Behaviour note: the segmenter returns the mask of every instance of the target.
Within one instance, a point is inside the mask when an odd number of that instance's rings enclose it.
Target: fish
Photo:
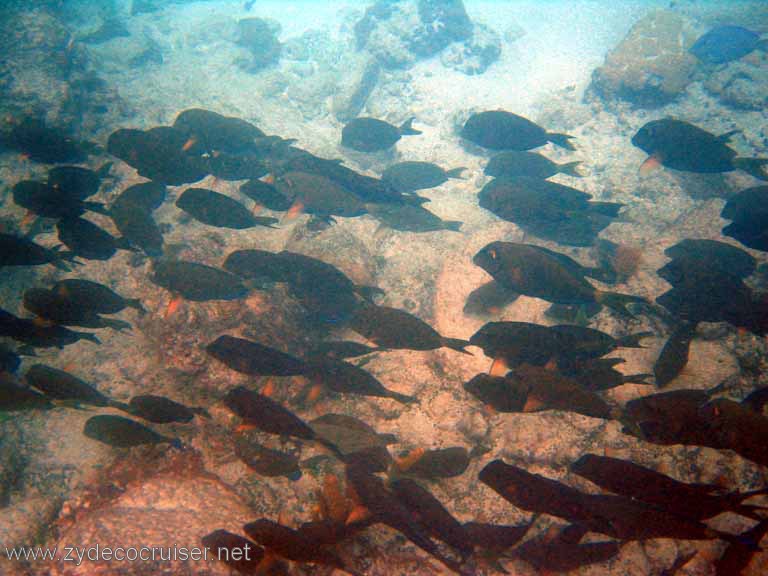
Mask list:
[[[240,193],[245,195],[258,204],[270,210],[277,211],[286,211],[292,206],[292,199],[286,196],[282,193],[273,185],[258,179],[252,179],[240,185],[239,189]]]
[[[122,320],[103,318],[97,313],[84,306],[79,302],[60,295],[50,290],[38,288],[32,288],[25,291],[23,295],[23,304],[26,309],[45,321],[66,326],[75,326],[91,328],[109,328],[119,331],[132,328],[130,324]]]
[[[197,108],[191,108],[180,112],[174,120],[173,127],[185,136],[185,140],[194,137],[198,143],[199,150],[210,154],[216,151],[224,151],[232,153],[241,153],[253,150],[257,140],[267,135],[253,124],[240,118],[225,116],[213,111]]]
[[[57,400],[69,401],[78,404],[102,407],[111,407],[122,408],[126,405],[114,400],[98,391],[94,386],[65,371],[41,364],[35,364],[28,369],[24,375],[27,384],[43,393],[49,398]]]
[[[163,253],[163,235],[154,220],[151,211],[147,210],[142,204],[129,201],[115,201],[110,208],[110,216],[117,229],[125,239],[142,250],[150,257],[160,257]]]
[[[276,218],[254,216],[245,206],[230,197],[208,189],[200,188],[187,188],[179,197],[176,202],[176,206],[189,214],[198,221],[211,226],[236,229],[246,229],[258,226],[264,226],[274,228],[273,224],[278,222]]]
[[[60,219],[56,224],[59,241],[69,249],[75,256],[89,260],[109,260],[120,249],[124,250],[135,251],[130,242],[123,238],[116,238],[89,220],[79,217],[69,218]]]
[[[729,198],[722,210],[721,217],[733,221],[722,230],[723,235],[733,238],[745,246],[762,251],[768,251],[768,208],[768,186],[758,186],[743,190]]]
[[[152,212],[162,205],[167,195],[167,189],[166,185],[159,182],[150,181],[133,185],[123,190],[115,199],[113,205],[126,204],[134,205],[142,209],[146,212]]]
[[[310,356],[327,356],[341,360],[362,356],[386,350],[386,348],[378,347],[372,347],[353,341],[325,341],[314,345],[308,354]]]
[[[729,544],[722,556],[714,562],[715,576],[739,576],[745,573],[746,570],[759,549],[758,545],[764,538],[768,531],[768,519],[763,519],[744,533],[743,538],[746,542],[734,542]]]
[[[571,471],[588,480],[605,490],[641,501],[687,518],[698,520],[706,520],[728,511],[743,515],[753,519],[760,519],[759,512],[763,508],[741,504],[744,500],[768,492],[767,488],[742,493],[736,492],[721,493],[722,489],[719,485],[705,484],[693,484],[682,482],[656,471],[629,461],[595,454],[585,454],[570,466]]]
[[[658,538],[671,538],[695,540],[722,539],[731,542],[739,542],[739,536],[715,530],[697,521],[688,519],[622,496],[586,494],[559,482],[527,471],[499,460],[494,460],[482,469],[479,476],[480,480],[512,504],[526,511],[549,514],[581,526],[585,529],[621,540],[644,540]]]
[[[121,416],[111,415],[98,415],[90,418],[86,421],[83,432],[85,436],[92,439],[114,447],[127,448],[143,445],[169,443],[175,448],[181,449],[183,443],[177,438],[173,438],[162,435],[135,421]]]
[[[446,221],[421,206],[416,206],[408,204],[370,204],[366,205],[369,213],[380,221],[385,226],[395,230],[411,232],[428,232],[444,230],[459,231],[463,223],[459,221]]]
[[[731,132],[718,136],[687,122],[670,118],[665,118],[645,123],[632,138],[632,144],[650,155],[646,163],[657,163],[674,170],[698,173],[721,173],[742,170],[761,180],[768,180],[768,174],[764,167],[768,162],[768,158],[737,158],[737,153],[728,146],[729,139],[735,132]]]
[[[659,275],[673,285],[681,283],[682,277],[686,275],[686,267],[695,261],[703,262],[707,267],[716,268],[742,280],[750,276],[756,271],[757,261],[751,254],[733,245],[715,240],[705,239],[685,239],[664,250],[665,255],[673,260],[668,265],[659,270]],[[667,267],[673,263],[679,263],[679,267],[672,269]],[[668,275],[661,274],[665,269],[676,273]]]
[[[314,440],[318,438],[313,429],[297,416],[276,402],[265,396],[242,387],[238,386],[227,393],[224,399],[226,406],[234,413],[241,418],[244,424],[255,427],[261,431],[282,436],[294,437],[306,440]]]
[[[359,367],[339,359],[328,357],[313,357],[308,362],[308,368],[304,374],[312,381],[320,384],[330,390],[337,393],[390,398],[404,404],[409,404],[418,401],[415,397],[399,393],[388,389],[371,374]]]
[[[408,119],[399,128],[384,121],[368,117],[360,117],[352,120],[343,127],[341,144],[345,147],[358,151],[367,153],[385,150],[393,146],[404,136],[421,134],[421,131],[412,128],[413,117]]]
[[[5,345],[0,343],[0,374],[5,373],[15,373],[21,364],[21,359],[17,353]]]
[[[103,179],[107,177],[112,166],[112,162],[106,162],[96,171],[78,166],[56,166],[50,169],[47,174],[47,185],[57,190],[65,197],[84,200],[96,194],[99,190]]]
[[[520,387],[510,387],[505,376],[497,376],[481,373],[463,384],[464,389],[483,403],[488,405],[498,412],[503,413],[515,413],[522,412],[527,400],[528,391]]]
[[[467,169],[462,167],[449,170],[445,170],[433,163],[414,161],[404,161],[390,166],[382,173],[381,180],[398,192],[405,193],[415,192],[419,190],[434,188],[446,182],[450,179],[460,179],[462,173]]]
[[[245,537],[221,529],[217,529],[203,536],[201,540],[202,545],[210,552],[210,557],[217,559],[241,574],[256,574],[260,563],[264,556],[264,549]]]
[[[566,149],[571,150],[575,149],[570,141],[573,137],[568,135],[548,132],[533,122],[521,116],[502,110],[486,111],[474,114],[466,121],[460,133],[462,138],[484,148],[495,150],[509,150],[524,151],[542,146],[549,142]]]
[[[740,26],[730,25],[719,25],[699,37],[688,51],[701,61],[708,64],[722,64],[741,59],[761,46],[760,34]],[[766,45],[764,40],[762,46]]]
[[[764,408],[768,402],[768,385],[754,390],[746,397],[742,400],[742,404],[748,407],[758,413],[762,413]]]
[[[55,407],[53,403],[44,395],[26,386],[21,385],[12,375],[7,372],[0,372],[0,413],[5,412],[11,412],[31,410],[49,410]]]
[[[356,576],[361,574],[348,566],[330,549],[322,546],[318,546],[315,540],[288,527],[267,519],[263,518],[244,525],[243,529],[248,536],[267,549],[287,559],[295,562],[325,565],[335,568]]]
[[[249,152],[236,154],[218,151],[209,159],[209,170],[212,176],[219,179],[229,181],[233,181],[253,179],[258,179],[268,174],[268,169],[262,160],[261,155]]]
[[[430,350],[445,347],[467,354],[465,347],[469,345],[469,341],[445,337],[436,332],[432,327],[417,317],[405,311],[390,307],[367,304],[358,307],[353,313],[348,325],[355,332],[382,347],[392,349]]]
[[[463,474],[469,466],[470,456],[466,448],[459,446],[445,448],[422,450],[418,450],[413,454],[401,459],[396,462],[398,470],[403,474],[428,479],[452,478]]]
[[[629,303],[648,304],[647,299],[636,296],[598,290],[556,256],[529,245],[495,241],[487,245],[474,256],[473,262],[485,270],[500,284],[506,288],[524,295],[560,304],[582,304],[595,303],[604,304],[622,316],[632,316],[626,307]]]
[[[225,270],[193,262],[179,260],[175,261],[154,261],[153,266],[153,275],[149,278],[154,284],[181,296],[187,300],[196,302],[218,300],[238,300],[246,297],[249,290],[242,282],[240,277]]]
[[[743,457],[764,466],[768,466],[768,448],[764,441],[768,432],[768,418],[735,401],[725,398],[716,398],[699,407],[698,416],[701,421],[701,427],[705,429],[710,436],[709,445],[715,444],[721,447],[732,450]]]
[[[258,443],[248,434],[238,434],[235,439],[234,450],[238,458],[251,470],[262,476],[269,477],[279,477],[283,476],[293,481],[300,479],[302,475],[299,465],[299,459],[293,455],[268,448]]]
[[[321,416],[309,422],[310,427],[314,430],[317,436],[334,445],[345,456],[363,453],[370,454],[375,450],[383,448],[380,452],[386,461],[385,471],[392,459],[386,449],[387,445],[396,442],[396,438],[390,434],[379,434],[370,426],[357,418],[347,415],[330,413]]]
[[[348,189],[323,175],[296,171],[291,171],[282,174],[275,179],[275,188],[284,196],[291,199],[293,203],[300,203],[303,212],[327,219],[333,216],[351,217],[360,216],[368,211],[363,201]]]
[[[655,376],[649,373],[642,373],[625,375],[614,368],[616,364],[625,361],[621,358],[597,358],[578,361],[560,369],[563,374],[573,379],[584,389],[592,391],[603,391],[629,383],[648,385],[653,385],[653,381],[648,383],[648,379]]]
[[[56,248],[47,248],[37,244],[27,238],[0,232],[0,267],[7,266],[33,266],[50,264],[63,270],[68,270],[67,261],[73,261],[75,256],[72,252],[60,251]]]
[[[579,543],[588,530],[576,524],[566,526],[553,526],[541,535],[526,541],[512,551],[513,556],[521,559],[535,568],[539,574],[564,573],[574,571],[581,567],[605,562],[615,557],[625,543],[613,541]]]
[[[12,189],[12,197],[16,204],[39,216],[58,219],[78,217],[87,210],[105,214],[106,210],[103,204],[94,202],[87,202],[75,196],[69,196],[59,189],[42,182],[27,180],[22,180],[14,185]]]
[[[58,325],[43,325],[32,320],[24,318],[19,318],[0,308],[0,336],[6,336],[21,342],[31,348],[42,348],[51,347],[62,348],[67,345],[73,344],[81,339],[100,344],[99,340],[93,333],[73,331]]]
[[[308,372],[309,366],[304,361],[283,352],[255,342],[227,335],[222,335],[206,346],[206,352],[232,369],[245,374],[269,376],[286,376],[301,375]]]
[[[106,286],[90,280],[71,278],[57,281],[52,287],[51,291],[66,299],[77,302],[82,306],[100,314],[115,314],[128,307],[135,309],[141,313],[147,312],[138,299],[125,298]]]
[[[491,280],[472,291],[467,298],[463,309],[464,315],[479,317],[483,317],[497,314],[505,307],[514,302],[519,298],[519,294],[506,289],[494,280]]]
[[[204,408],[196,407],[189,407],[162,396],[152,395],[138,395],[131,398],[127,406],[122,408],[132,415],[154,423],[164,424],[177,422],[184,423],[192,421],[195,415],[199,415],[210,419],[210,416]]]
[[[464,526],[451,514],[431,492],[410,478],[398,478],[390,482],[390,489],[397,499],[416,516],[424,527],[435,537],[455,549],[464,560],[474,553],[474,546],[465,532]]]
[[[521,176],[542,179],[546,179],[557,174],[564,174],[576,177],[583,177],[578,171],[578,167],[582,162],[576,161],[563,164],[558,164],[539,154],[526,151],[508,150],[493,156],[486,165],[484,173],[489,176],[496,178],[513,178]]]
[[[87,158],[91,146],[87,143],[78,141],[68,134],[61,128],[48,126],[43,120],[31,117],[26,117],[14,123],[6,143],[10,148],[28,156],[31,160],[47,164],[84,162]]]
[[[670,335],[663,347],[653,367],[656,383],[659,388],[665,387],[679,375],[688,363],[690,344],[695,334],[696,325],[689,323],[683,323],[676,329]]]

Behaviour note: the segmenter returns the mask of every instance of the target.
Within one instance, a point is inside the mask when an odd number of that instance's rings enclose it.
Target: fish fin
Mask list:
[[[579,161],[575,161],[567,163],[558,165],[558,169],[560,173],[576,177],[583,177],[583,176],[578,169],[579,165],[583,162]]]
[[[99,345],[101,344],[101,342],[97,337],[95,334],[88,332],[76,332],[76,333],[79,337],[81,339],[87,340]]]
[[[345,521],[345,525],[349,525],[355,523],[361,522],[368,519],[372,515],[369,509],[361,505],[358,505],[353,508],[348,515]]]
[[[87,210],[101,214],[106,216],[110,216],[110,212],[104,204],[100,202],[93,202],[87,201],[82,203],[82,206]]]
[[[278,224],[279,220],[275,218],[269,217],[262,217],[254,216],[254,220],[255,224],[266,227],[276,229],[279,227],[272,224]]]
[[[206,419],[210,419],[212,418],[210,414],[205,408],[199,407],[190,407],[190,410],[194,413]]]
[[[405,122],[400,126],[399,131],[401,135],[417,135],[422,134],[422,132],[413,128],[412,123],[416,117],[411,117]]]
[[[24,356],[33,357],[37,357],[37,355],[34,347],[30,345],[23,345],[16,349],[17,355]]]
[[[735,135],[744,132],[739,129],[735,129],[720,135],[716,139],[722,143],[727,144],[731,139]]]
[[[120,410],[127,413],[131,414],[133,413],[131,407],[126,403],[114,400],[108,400],[107,406]]]
[[[625,205],[624,203],[608,202],[589,202],[588,206],[591,212],[614,218],[618,216],[620,211]]]
[[[522,409],[522,412],[529,413],[541,411],[546,409],[546,403],[540,399],[534,396],[529,394],[526,399],[525,403]]]
[[[179,308],[183,302],[183,298],[180,296],[173,296],[169,302],[164,314],[164,319],[170,318]]]
[[[128,239],[124,237],[120,237],[115,239],[115,246],[119,249],[134,252],[141,252],[138,248],[132,245]]]
[[[768,181],[768,172],[765,166],[768,165],[768,158],[734,158],[733,163],[734,167],[748,173],[759,180]]]
[[[465,350],[466,346],[470,345],[469,341],[459,339],[451,338],[447,338],[443,337],[441,340],[442,345],[462,353],[469,355],[473,355],[472,353]]]
[[[644,348],[644,346],[640,345],[639,341],[644,338],[653,336],[653,332],[642,332],[638,333],[632,334],[616,339],[616,347],[631,348]]]
[[[373,302],[375,301],[376,297],[385,295],[385,292],[381,289],[374,286],[368,286],[356,285],[354,289],[357,294],[366,300]]]
[[[96,171],[97,176],[102,179],[108,177],[110,174],[111,169],[114,162],[108,161],[100,166]]]
[[[445,172],[445,176],[450,179],[462,179],[462,173],[467,169],[464,167],[458,167]]]
[[[576,149],[573,145],[569,140],[573,139],[574,137],[566,134],[556,133],[547,133],[546,136],[549,142],[551,142],[557,146],[570,150],[574,150]]]
[[[458,221],[443,221],[443,229],[445,230],[458,232],[462,231],[460,229],[464,222]]]
[[[635,303],[649,304],[648,300],[642,297],[625,294],[610,292],[596,291],[595,296],[595,300],[599,303],[609,307],[620,315],[631,320],[634,316],[626,307],[628,304]]]
[[[403,204],[413,205],[416,206],[420,206],[431,201],[429,198],[423,197],[416,194],[410,194],[408,195],[401,195],[400,198]]]
[[[661,168],[662,165],[660,159],[654,155],[650,155],[641,165],[638,170],[639,176],[646,176],[655,171]]]
[[[402,457],[395,457],[394,461],[396,468],[402,472],[406,472],[408,470],[423,457],[426,451],[424,448],[419,447],[412,450]]]
[[[388,395],[391,399],[395,400],[403,404],[410,404],[418,402],[418,398],[411,396],[403,394],[390,390],[389,389]]]
[[[125,299],[126,305],[131,308],[135,309],[142,315],[146,313],[147,311],[143,306],[139,299]]]
[[[492,364],[489,370],[489,375],[492,376],[504,377],[510,370],[510,368],[505,359],[501,357],[498,357],[494,359]]]
[[[626,375],[623,378],[623,382],[624,384],[628,383],[646,385],[652,385],[655,383],[647,381],[648,378],[654,378],[654,375],[649,373],[642,373],[638,374]]]
[[[126,330],[132,330],[132,325],[128,322],[122,320],[116,319],[101,318],[104,328],[109,328],[119,332]]]
[[[291,206],[285,214],[282,221],[289,221],[294,219],[303,213],[304,205],[300,200],[296,200]]]

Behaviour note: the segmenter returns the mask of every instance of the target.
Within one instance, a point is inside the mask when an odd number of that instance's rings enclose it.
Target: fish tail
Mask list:
[[[640,340],[644,338],[653,336],[653,333],[647,331],[628,335],[617,339],[616,344],[617,347],[630,348],[645,348],[640,344]]]
[[[107,216],[110,214],[108,209],[103,203],[99,202],[92,202],[88,201],[81,204],[87,210],[101,214]]]
[[[412,127],[412,123],[416,117],[411,117],[405,122],[400,126],[399,131],[401,135],[417,135],[422,134],[422,132],[413,128]]]
[[[576,177],[584,177],[577,168],[583,162],[579,161],[575,161],[567,163],[558,165],[559,172],[565,174]]]
[[[199,407],[193,407],[189,409],[194,413],[206,419],[211,419],[211,415],[210,414],[205,408]]]
[[[464,167],[459,167],[446,171],[445,173],[446,177],[450,179],[460,179],[462,178],[461,174],[467,169]]]
[[[629,304],[636,303],[649,304],[648,300],[642,297],[618,293],[597,291],[595,298],[597,302],[610,308],[620,315],[631,320],[635,316],[625,307]]]
[[[125,302],[127,306],[136,309],[140,314],[144,315],[147,311],[141,303],[140,299],[126,299]]]
[[[649,378],[654,378],[654,375],[649,373],[642,373],[638,374],[627,375],[623,377],[623,383],[629,383],[647,385],[653,385],[654,383],[647,380]]]
[[[620,211],[625,205],[621,203],[607,202],[590,202],[589,207],[591,212],[614,218],[618,216]]]
[[[768,509],[762,507],[750,505],[733,505],[729,510],[729,511],[746,517],[758,521],[766,519],[765,513],[768,513]]]
[[[470,345],[470,342],[465,340],[452,338],[447,338],[443,337],[441,341],[442,345],[462,353],[469,355],[473,355],[472,353],[465,350],[466,346]]]
[[[115,245],[118,249],[135,252],[139,252],[139,249],[132,245],[128,239],[124,237],[119,237],[121,238],[116,238]]]
[[[734,167],[748,173],[759,180],[768,181],[768,172],[765,167],[768,163],[768,158],[734,158],[733,163]]]
[[[584,267],[583,270],[584,275],[604,283],[607,284],[614,284],[618,281],[618,276],[613,268],[609,266],[603,267]]]
[[[446,230],[454,231],[459,232],[461,227],[464,223],[460,221],[443,221],[443,228]]]
[[[108,161],[96,170],[96,174],[97,174],[99,178],[103,178],[108,177],[114,162]]]
[[[113,319],[101,318],[103,325],[103,327],[112,329],[116,331],[121,332],[125,330],[132,330],[132,325],[125,321],[117,319]]]
[[[76,333],[80,339],[82,339],[90,341],[96,344],[101,344],[101,342],[95,334],[88,332],[76,332]]]
[[[569,140],[575,137],[566,134],[556,133],[547,133],[547,140],[560,147],[570,150],[575,150],[575,147],[571,144]]]
[[[396,392],[390,390],[388,396],[393,399],[403,404],[410,404],[418,402],[418,398],[414,396],[407,395]]]
[[[107,405],[109,407],[117,409],[130,414],[132,413],[131,408],[129,405],[123,402],[114,400],[108,400]]]

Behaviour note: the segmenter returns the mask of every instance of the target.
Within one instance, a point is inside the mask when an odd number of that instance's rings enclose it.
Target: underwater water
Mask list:
[[[415,574],[754,575],[768,574],[768,417],[765,413],[768,315],[768,6],[765,2],[390,0],[328,1],[53,0],[0,3],[0,576],[304,574],[407,575]]]

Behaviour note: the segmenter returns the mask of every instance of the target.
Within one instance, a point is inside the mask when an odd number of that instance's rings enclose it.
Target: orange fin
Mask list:
[[[315,403],[320,397],[323,391],[322,385],[316,384],[311,386],[307,394],[306,399],[306,403],[311,405]]]
[[[657,156],[651,155],[643,162],[639,169],[639,173],[641,176],[645,176],[651,173],[656,170],[661,168],[661,163]]]
[[[370,516],[370,511],[366,507],[362,506],[355,506],[349,514],[346,519],[345,524],[348,525],[353,523],[362,521],[366,519]]]
[[[180,296],[176,296],[172,298],[167,307],[164,314],[164,319],[168,319],[175,313],[176,313],[183,302],[183,298]]]
[[[505,359],[499,357],[494,359],[489,371],[489,375],[494,376],[504,376],[508,373],[510,369]]]
[[[299,216],[303,212],[304,204],[300,200],[296,200],[286,213],[283,220],[292,220]]]
[[[246,423],[242,423],[235,428],[235,433],[241,433],[249,431],[255,429],[256,427],[255,425]]]
[[[195,136],[191,136],[184,144],[182,147],[182,151],[186,152],[190,149],[197,143],[197,139]]]
[[[28,210],[20,223],[20,228],[24,228],[29,225],[35,220],[36,216],[33,212],[29,211]]]
[[[540,411],[546,407],[544,402],[538,398],[529,394],[526,400],[525,404],[522,411],[527,413]]]
[[[261,394],[267,397],[273,397],[276,391],[276,387],[274,379],[270,377],[265,384],[261,391]]]
[[[424,448],[415,448],[409,452],[405,457],[399,457],[394,459],[395,464],[400,471],[404,472],[409,469],[424,456],[425,452]]]

